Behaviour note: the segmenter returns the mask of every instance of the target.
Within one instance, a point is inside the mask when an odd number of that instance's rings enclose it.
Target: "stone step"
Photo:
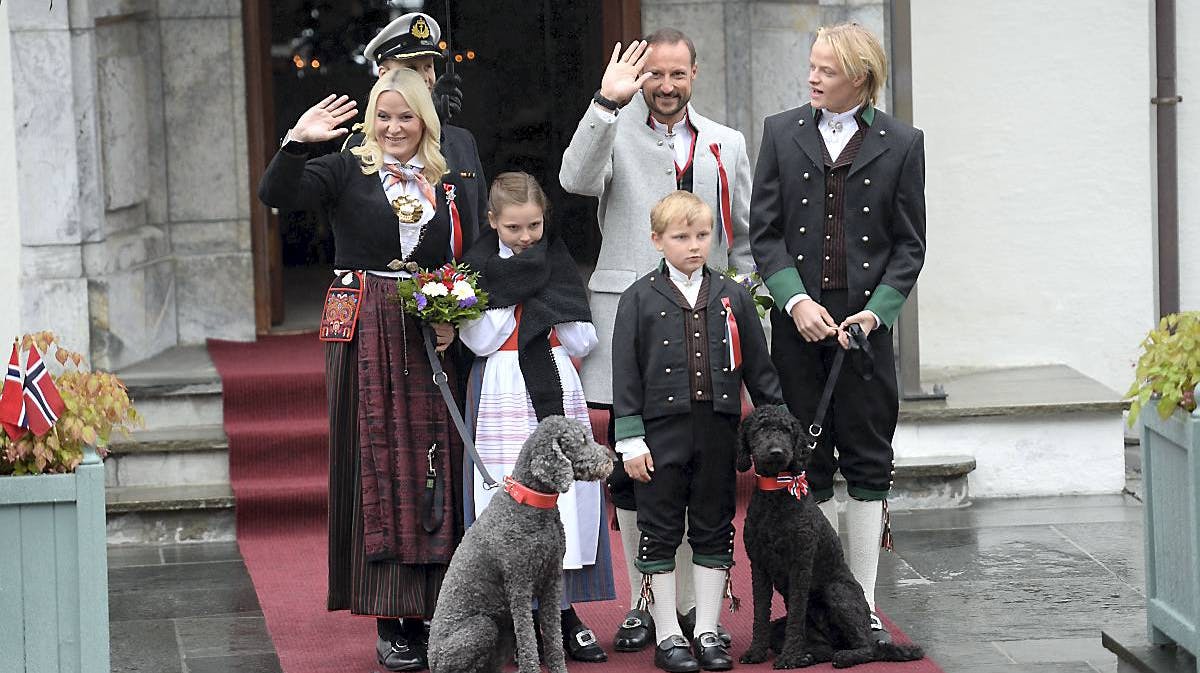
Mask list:
[[[196,425],[135,431],[130,437],[115,438],[106,461],[106,485],[110,487],[177,486],[200,484],[229,484],[228,442],[221,425]]]
[[[976,468],[975,458],[965,455],[946,456],[896,457],[894,483],[888,501],[889,509],[900,511],[926,509],[955,508],[968,506],[971,502],[967,476]],[[835,475],[835,490],[838,499],[844,502],[847,497],[845,481],[840,472]]]
[[[234,497],[228,483],[218,484],[195,484],[179,486],[111,486],[106,489],[107,533],[109,544],[160,544],[235,540]]]
[[[220,379],[204,345],[173,347],[151,358],[117,371],[127,388],[136,408],[145,420],[146,429],[152,430],[185,426],[203,426],[220,425],[223,421]]]
[[[1115,634],[1102,630],[1101,640],[1104,647],[1117,655],[1118,660],[1117,673],[1195,673],[1198,669],[1196,657],[1183,648],[1173,644],[1152,646],[1145,635],[1132,636]]]

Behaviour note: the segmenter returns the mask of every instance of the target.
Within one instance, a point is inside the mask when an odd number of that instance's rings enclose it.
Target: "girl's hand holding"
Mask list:
[[[455,331],[453,325],[446,323],[434,323],[432,327],[435,333],[436,339],[436,351],[440,353],[445,351],[454,340],[455,336]]]
[[[356,102],[345,95],[339,96],[332,94],[304,112],[288,134],[290,140],[305,143],[314,143],[327,141],[346,135],[350,129],[339,127],[346,122],[352,120],[357,114]]]

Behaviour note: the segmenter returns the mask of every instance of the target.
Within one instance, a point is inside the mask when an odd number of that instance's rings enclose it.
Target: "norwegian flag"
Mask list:
[[[49,431],[65,408],[65,405],[36,347],[32,345],[26,364],[26,375],[24,385],[25,418],[27,427],[37,436],[43,436]]]
[[[15,441],[24,433],[24,404],[21,372],[19,363],[18,346],[14,343],[3,386],[0,396],[0,424],[11,439]]]

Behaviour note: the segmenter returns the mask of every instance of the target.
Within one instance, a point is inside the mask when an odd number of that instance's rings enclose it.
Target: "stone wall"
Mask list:
[[[249,229],[240,3],[236,0],[59,0],[7,3],[13,96],[12,100],[20,258],[20,330],[53,329],[74,349],[91,353],[94,366],[118,367],[147,357],[178,343],[197,343],[208,337],[253,338],[254,326]]]
[[[888,2],[876,0],[642,0],[642,25],[644,34],[665,26],[679,29],[692,38],[697,50],[698,73],[692,99],[698,112],[739,130],[746,136],[752,165],[756,158],[764,117],[808,102],[807,82],[809,52],[818,27],[855,20],[882,38],[887,49],[889,27]],[[890,86],[882,97],[884,110],[890,94]]]

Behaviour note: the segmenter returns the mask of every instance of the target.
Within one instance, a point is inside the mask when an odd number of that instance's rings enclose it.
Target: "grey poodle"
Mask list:
[[[465,535],[453,557],[440,590],[429,637],[428,659],[431,673],[497,673],[512,654],[515,645],[520,673],[536,673],[540,668],[532,610],[534,598],[542,606],[559,606],[562,598],[562,563],[565,552],[565,537],[557,506],[542,508],[520,503],[512,494],[521,490],[507,485],[504,492],[497,493]],[[544,419],[523,445],[510,478],[518,484],[546,495],[566,492],[575,481],[595,481],[607,478],[613,465],[608,450],[592,441],[587,429],[577,421],[556,415]],[[539,610],[545,661],[552,673],[566,673],[558,609]]]
[[[748,505],[743,534],[745,547],[751,563],[754,610],[752,641],[741,662],[758,664],[768,659],[770,649],[778,653],[773,668],[784,669],[803,667],[830,660],[836,669],[873,661],[911,661],[924,657],[918,646],[877,642],[871,637],[870,612],[861,587],[846,564],[836,531],[802,488],[767,490],[756,489]],[[774,478],[773,486],[803,473],[812,448],[800,423],[783,407],[760,407],[744,420],[740,430],[737,468],[744,472],[753,466],[760,477]],[[787,613],[782,622],[770,622],[772,596],[775,589],[783,596]]]

